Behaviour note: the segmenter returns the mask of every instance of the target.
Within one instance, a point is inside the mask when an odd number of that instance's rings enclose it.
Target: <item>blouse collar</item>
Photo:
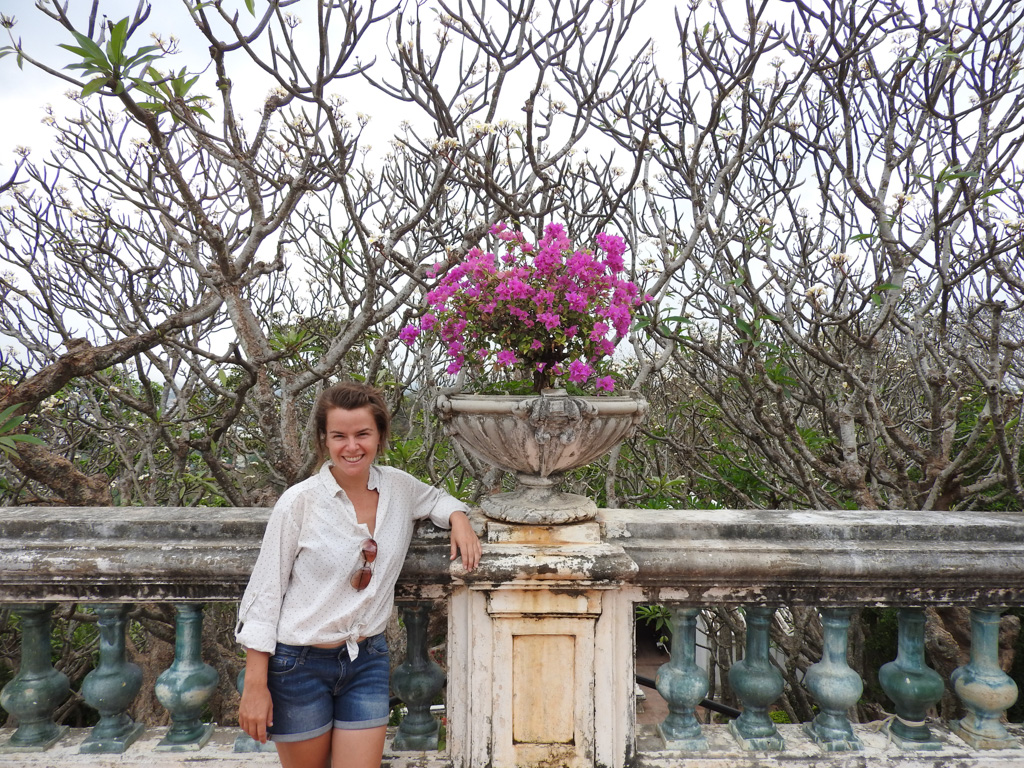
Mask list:
[[[332,462],[326,461],[321,467],[318,474],[321,481],[332,496],[343,490],[331,471]],[[381,482],[381,472],[379,467],[374,463],[370,468],[367,486],[369,490],[379,490]]]

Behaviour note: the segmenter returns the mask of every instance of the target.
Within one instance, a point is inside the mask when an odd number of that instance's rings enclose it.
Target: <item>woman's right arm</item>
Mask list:
[[[273,724],[273,707],[267,684],[267,673],[270,654],[246,648],[246,665],[243,689],[239,711],[239,724],[243,731],[262,744],[267,742],[267,727]]]
[[[303,510],[296,508],[296,495],[289,490],[279,501],[270,515],[258,557],[240,604],[235,632],[236,641],[245,648],[273,652],[276,646],[280,613],[284,596],[299,549]]]

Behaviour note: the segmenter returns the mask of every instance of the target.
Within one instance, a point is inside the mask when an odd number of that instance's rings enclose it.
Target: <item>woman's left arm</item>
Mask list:
[[[451,529],[450,537],[451,543],[451,560],[455,559],[458,553],[461,553],[463,565],[467,572],[474,570],[480,561],[482,550],[480,540],[473,529],[467,516],[464,511],[454,511],[449,518]]]

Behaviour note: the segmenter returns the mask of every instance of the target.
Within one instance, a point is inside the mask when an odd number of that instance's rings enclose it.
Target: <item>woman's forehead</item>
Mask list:
[[[326,413],[326,427],[328,432],[355,432],[367,429],[376,429],[376,422],[372,410],[368,405],[354,409],[331,408]]]

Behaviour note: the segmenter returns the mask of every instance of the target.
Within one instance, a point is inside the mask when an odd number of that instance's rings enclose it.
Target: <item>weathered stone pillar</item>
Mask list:
[[[709,747],[696,714],[696,708],[709,692],[709,680],[707,671],[696,665],[696,623],[701,609],[694,607],[672,606],[672,645],[670,661],[660,667],[656,679],[657,690],[668,704],[669,713],[658,728],[668,750],[705,750]]]
[[[863,688],[863,682],[847,661],[848,635],[852,610],[845,608],[825,608],[820,611],[823,626],[824,644],[821,660],[808,669],[804,679],[804,684],[818,702],[820,710],[812,722],[805,724],[805,729],[809,736],[825,750],[831,752],[861,750],[862,744],[854,733],[846,712],[859,701]]]
[[[1016,683],[1000,668],[998,653],[998,638],[1002,609],[971,609],[972,635],[971,656],[968,664],[953,671],[951,679],[954,689],[968,711],[965,717],[951,724],[951,730],[976,749],[1005,749],[1017,746],[1017,742],[1001,723],[1007,709],[1016,702],[1018,691]]]
[[[56,604],[45,603],[14,606],[22,621],[21,662],[19,671],[0,693],[0,706],[18,718],[19,726],[11,738],[0,747],[0,752],[43,751],[57,742],[68,730],[67,726],[57,725],[53,719],[55,708],[67,698],[70,688],[68,677],[52,667],[50,634],[52,613]]]
[[[771,622],[775,612],[775,607],[762,605],[749,605],[746,611],[746,651],[743,659],[734,663],[729,671],[729,680],[744,708],[740,717],[730,722],[730,728],[744,750],[784,750],[784,742],[769,714],[770,705],[780,697],[784,689],[784,681],[780,672],[772,664],[769,654]]]
[[[126,636],[128,604],[111,604],[101,604],[96,607],[100,635],[99,640],[100,664],[83,680],[82,693],[87,703],[100,713],[101,719],[80,747],[80,752],[85,754],[122,753],[143,733],[144,725],[135,722],[126,712],[141,688],[143,676],[139,666],[126,659]]]
[[[620,586],[635,576],[636,566],[620,547],[603,543],[600,524],[593,522],[556,526],[514,525],[489,521],[481,567],[453,591],[449,615],[449,658],[460,662],[449,666],[448,706],[449,714],[448,746],[455,768],[490,765],[494,768],[522,768],[553,765],[575,768],[596,766],[623,767],[633,752],[634,694],[633,602]]]
[[[176,752],[200,750],[213,733],[214,725],[201,722],[202,710],[211,698],[217,685],[217,672],[201,659],[201,644],[203,609],[201,605],[183,603],[177,604],[175,657],[171,666],[158,677],[155,686],[156,697],[171,714],[171,726],[155,750]]]
[[[895,717],[889,724],[888,729],[892,740],[902,748],[908,750],[940,750],[944,744],[933,736],[926,723],[928,712],[943,697],[944,685],[941,676],[925,664],[925,615],[923,607],[900,608],[898,623],[899,630],[897,659],[881,666],[878,676],[882,688],[895,705]]]
[[[431,702],[444,686],[446,677],[442,668],[429,657],[427,631],[430,613],[433,608],[433,601],[416,601],[412,603],[399,603],[399,609],[407,632],[406,660],[392,671],[391,685],[394,692],[406,705],[407,713],[399,725],[392,743],[392,749],[398,751],[438,750],[440,722],[430,713]]]

